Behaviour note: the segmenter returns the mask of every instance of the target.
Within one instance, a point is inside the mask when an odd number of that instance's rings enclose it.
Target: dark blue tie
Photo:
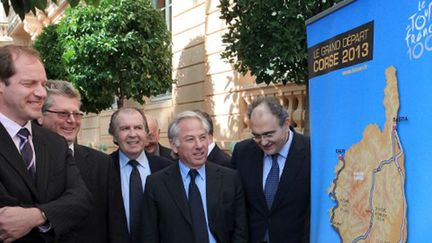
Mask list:
[[[278,157],[278,153],[271,156],[272,158],[272,166],[266,180],[264,192],[268,208],[271,209],[275,195],[276,194],[279,182],[279,172]]]
[[[27,169],[33,177],[35,171],[33,157],[33,150],[30,143],[29,138],[30,133],[29,132],[27,128],[21,128],[17,134],[20,140],[20,143],[19,148]]]
[[[141,241],[140,238],[141,224],[143,197],[143,190],[141,178],[140,174],[137,167],[139,163],[135,160],[131,160],[128,162],[132,167],[132,171],[130,175],[130,190],[129,195],[130,199],[129,206],[130,212],[129,216],[131,243],[137,243]]]
[[[189,171],[190,179],[189,189],[188,196],[190,209],[192,220],[193,231],[195,239],[195,243],[209,243],[209,238],[207,229],[207,225],[206,221],[202,202],[200,192],[195,182],[195,179],[198,173],[194,168]]]

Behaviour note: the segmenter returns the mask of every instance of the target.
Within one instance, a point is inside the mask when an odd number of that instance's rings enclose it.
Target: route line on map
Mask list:
[[[398,160],[403,154],[403,149],[401,145],[400,141],[396,127],[395,123],[392,130],[391,142],[392,140],[392,155],[393,155],[390,159],[381,161],[378,166],[373,172],[372,183],[370,194],[369,204],[370,204],[371,217],[367,231],[362,235],[359,236],[352,241],[352,243],[355,243],[361,240],[366,240],[369,235],[374,223],[374,213],[375,211],[373,207],[373,200],[375,185],[375,180],[376,174],[380,172],[383,166],[389,164],[393,162],[397,168],[399,174],[401,178],[402,183],[401,190],[403,195],[404,203],[404,214],[402,215],[406,215],[406,200],[404,192],[404,185],[405,177],[402,172],[402,170],[399,163],[398,164]],[[401,225],[401,239],[399,239],[398,243],[404,242],[403,235],[403,230],[406,223],[406,217],[404,216],[403,221]],[[396,143],[400,151],[397,154],[395,149]]]

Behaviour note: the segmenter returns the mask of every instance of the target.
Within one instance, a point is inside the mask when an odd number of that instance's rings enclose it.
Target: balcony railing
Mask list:
[[[307,97],[306,92],[306,86],[293,84],[281,85],[254,85],[253,87],[247,88],[241,91],[241,102],[240,108],[244,110],[241,112],[242,132],[241,137],[250,137],[250,130],[246,110],[248,105],[258,96],[274,96],[287,111],[292,125],[297,132],[301,133],[305,133],[306,129],[305,119],[306,109],[306,101]]]

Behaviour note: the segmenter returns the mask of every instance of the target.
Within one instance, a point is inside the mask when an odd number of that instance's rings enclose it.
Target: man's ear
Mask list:
[[[170,146],[172,151],[176,154],[178,153],[178,151],[177,147],[172,139],[170,139],[169,142]]]
[[[5,90],[6,85],[4,81],[0,81],[0,94],[3,94],[4,92],[4,88]]]

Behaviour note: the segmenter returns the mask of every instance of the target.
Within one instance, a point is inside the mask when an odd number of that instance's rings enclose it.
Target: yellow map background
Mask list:
[[[341,154],[335,170],[336,176],[328,192],[337,205],[330,210],[331,223],[340,236],[343,242],[378,242],[382,243],[393,242],[406,242],[407,236],[406,201],[404,188],[405,176],[404,155],[397,132],[397,122],[399,106],[398,82],[395,68],[391,66],[385,70],[386,82],[384,104],[386,115],[386,121],[383,131],[375,124],[368,125],[365,129],[361,141],[348,149],[345,154]]]

